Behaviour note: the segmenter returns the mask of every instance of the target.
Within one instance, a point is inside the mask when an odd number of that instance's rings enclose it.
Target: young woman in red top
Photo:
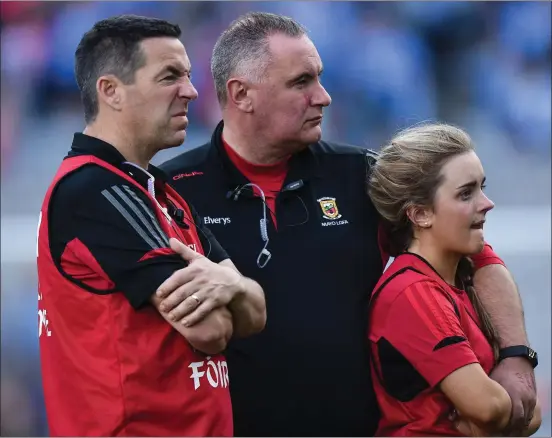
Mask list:
[[[479,302],[472,283],[473,265],[468,256],[481,252],[484,247],[483,226],[486,214],[495,206],[483,192],[485,180],[484,172],[468,134],[450,125],[429,124],[414,127],[399,133],[381,152],[371,174],[369,192],[374,205],[385,220],[389,238],[390,254],[396,257],[376,287],[370,305],[369,333],[373,381],[381,412],[378,436],[464,436],[500,435],[509,422],[512,406],[508,392],[488,376],[497,361],[498,345],[495,331],[488,316]],[[534,417],[525,429],[527,435],[534,433],[541,424],[540,409],[537,405]]]

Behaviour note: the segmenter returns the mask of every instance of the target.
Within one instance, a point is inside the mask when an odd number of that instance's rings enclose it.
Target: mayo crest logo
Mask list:
[[[328,197],[324,197],[317,200],[319,202],[324,218],[328,220],[334,220],[340,218],[341,216],[338,209],[335,198]]]

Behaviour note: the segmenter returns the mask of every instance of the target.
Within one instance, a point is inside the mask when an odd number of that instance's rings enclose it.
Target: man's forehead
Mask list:
[[[148,63],[166,65],[171,64],[182,69],[189,70],[191,65],[184,46],[180,40],[176,38],[152,38],[142,41],[142,47]]]
[[[311,63],[321,63],[319,55],[312,41],[305,35],[298,37],[291,37],[281,33],[270,36],[268,41],[271,57],[275,60],[281,59],[284,60],[298,60],[302,59]]]
[[[313,73],[318,73],[322,68],[322,61],[312,41],[305,35],[298,37],[291,37],[281,34],[274,34],[269,39],[269,45],[271,61],[272,66],[277,68],[279,67],[283,69],[288,73],[292,74],[300,70],[313,70]]]

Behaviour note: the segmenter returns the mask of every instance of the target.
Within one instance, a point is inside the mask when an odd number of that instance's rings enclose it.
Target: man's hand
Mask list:
[[[201,321],[191,328],[183,328],[187,340],[193,347],[205,354],[217,354],[222,352],[226,347],[233,333],[233,326],[231,312],[225,307],[221,307],[211,312]]]
[[[190,327],[202,320],[213,310],[229,304],[241,288],[240,283],[242,276],[235,270],[213,262],[176,239],[170,238],[171,249],[177,253],[185,260],[189,262],[188,266],[175,272],[159,286],[155,296],[161,299],[160,311],[168,314],[169,319],[173,321],[180,321],[185,327]]]
[[[522,436],[522,432],[530,423],[533,416],[537,400],[536,387],[534,371],[530,363],[526,359],[519,357],[504,358],[495,368],[489,376],[503,387],[504,387],[511,397],[512,403],[512,415],[508,429],[504,431],[506,436]]]
[[[471,437],[483,437],[492,436],[488,432],[481,428],[473,422],[460,415],[456,409],[453,409],[449,416],[449,420],[453,422],[454,426],[461,435]]]
[[[476,270],[474,277],[474,286],[481,301],[498,333],[501,348],[513,345],[528,345],[527,335],[525,329],[522,303],[514,279],[506,267],[500,264],[491,264]],[[519,436],[521,431],[530,423],[536,402],[536,387],[533,369],[528,361],[523,358],[513,357],[502,360],[495,368],[490,376],[507,390],[511,398],[513,407],[511,421],[506,433],[515,436]]]
[[[482,429],[472,422],[463,418],[459,417],[453,422],[456,428],[463,436],[472,437],[487,437],[492,435]]]

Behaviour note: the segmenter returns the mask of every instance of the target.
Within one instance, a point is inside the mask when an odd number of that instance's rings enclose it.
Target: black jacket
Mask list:
[[[263,332],[251,338],[231,341],[227,352],[236,436],[369,436],[375,431],[379,415],[371,384],[367,344],[367,301],[384,268],[384,259],[378,245],[378,216],[366,193],[367,171],[374,154],[361,148],[321,141],[298,153],[290,159],[288,175],[276,200],[277,232],[267,211],[270,260],[264,268],[259,268],[257,258],[265,243],[261,236],[259,222],[262,216],[262,201],[245,188],[235,200],[236,189],[248,182],[230,161],[221,142],[222,122],[209,143],[175,157],[160,167],[169,175],[173,187],[196,207],[216,238],[242,273],[258,281],[265,290],[267,305],[267,325]]]

